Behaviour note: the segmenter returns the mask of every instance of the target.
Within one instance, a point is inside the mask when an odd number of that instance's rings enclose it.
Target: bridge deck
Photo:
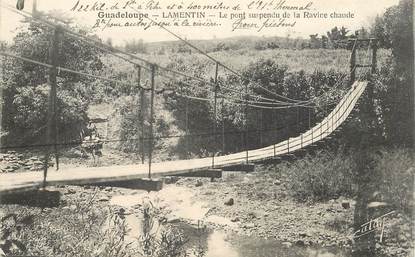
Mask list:
[[[324,119],[308,131],[297,137],[286,140],[277,144],[262,148],[249,151],[248,154],[250,162],[265,160],[290,153],[306,147],[327,137],[331,134],[345,121],[352,111],[367,85],[367,82],[356,82],[342,99],[333,111]],[[84,168],[65,168],[58,171],[49,170],[47,179],[48,185],[67,184],[80,184],[126,180],[141,178],[146,178],[148,173],[148,164]],[[212,158],[184,160],[155,163],[152,166],[152,177],[160,177],[188,172],[197,171],[212,168]],[[0,174],[0,193],[28,190],[41,187],[43,179],[43,172],[27,172],[25,173],[8,173]],[[215,168],[218,168],[246,163],[246,151],[218,157],[215,158]]]

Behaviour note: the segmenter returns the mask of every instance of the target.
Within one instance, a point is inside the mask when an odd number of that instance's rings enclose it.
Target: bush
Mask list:
[[[287,163],[280,167],[283,173],[288,176],[288,183],[291,194],[294,198],[300,201],[304,201],[313,200],[318,201],[323,200],[327,200],[341,196],[352,196],[356,193],[356,188],[353,183],[353,171],[355,170],[354,163],[351,158],[340,152],[335,154],[322,151],[313,156],[308,155],[302,159],[292,163]]]
[[[352,215],[349,214],[351,213],[343,213],[339,215],[334,215],[327,218],[325,222],[325,225],[329,228],[341,233],[345,234],[348,233],[353,224]]]
[[[410,150],[397,148],[389,151],[383,150],[381,155],[376,160],[376,164],[375,168],[380,175],[382,180],[379,190],[384,198],[384,200],[391,204],[395,205],[395,208],[410,213],[413,205],[412,195],[414,188],[414,179],[415,173],[414,169],[415,165],[415,156]]]
[[[15,146],[33,144],[40,142],[44,143],[48,113],[48,98],[50,87],[47,79],[49,70],[41,66],[6,57],[3,63],[2,96],[3,108],[1,128],[6,135],[3,139],[3,146]],[[87,121],[86,113],[87,107],[94,92],[89,86],[91,79],[59,70],[57,78],[57,119],[60,138],[70,141],[78,139],[80,127]],[[76,70],[86,73],[95,74],[102,70],[101,52],[93,47],[81,41],[71,39],[65,34],[60,36],[58,66]],[[15,37],[8,50],[14,54],[49,64],[48,52],[50,39],[54,30],[42,25],[30,23],[26,29],[22,29]]]
[[[5,228],[2,218],[1,230],[13,229],[10,233],[10,241],[17,245],[19,250],[13,250],[12,254],[18,254],[42,256],[68,256],[91,257],[96,256],[121,257],[134,256],[130,247],[124,239],[128,229],[126,223],[118,214],[114,214],[110,209],[101,208],[92,203],[96,195],[95,194],[90,198],[84,198],[72,203],[69,207],[63,208],[61,207],[50,209],[50,211],[40,212],[36,209],[32,209],[27,207],[19,207],[14,211],[15,215],[15,222]],[[0,243],[0,249],[5,249],[8,247],[3,247]],[[6,213],[14,213],[9,211]]]
[[[331,153],[323,151],[319,152],[313,156],[309,155],[292,163],[285,163],[276,167],[288,178],[288,184],[291,194],[296,200],[303,201],[313,200],[317,201],[333,199],[341,196],[352,197],[356,195],[359,182],[363,186],[373,188],[374,191],[380,193],[381,198],[371,199],[375,201],[385,201],[398,210],[410,213],[414,204],[412,198],[412,194],[414,189],[415,163],[415,155],[411,150],[395,148],[394,149],[375,151],[368,154],[369,160],[358,158],[359,156],[352,157],[352,154],[347,154],[341,150],[336,153]],[[358,178],[363,179],[362,176],[357,176],[357,161],[363,161],[367,164],[373,160],[373,165],[369,165],[371,170],[365,170],[363,176],[369,179],[361,182]]]

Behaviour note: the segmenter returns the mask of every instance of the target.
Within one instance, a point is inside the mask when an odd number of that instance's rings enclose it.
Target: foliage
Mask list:
[[[388,8],[383,16],[378,16],[372,29],[372,34],[379,39],[380,46],[386,48],[392,48],[392,54],[396,57],[403,67],[413,61],[413,2],[410,0],[400,0],[398,5]]]
[[[377,102],[375,107],[379,113],[379,117],[383,122],[384,135],[386,142],[390,145],[408,145],[412,143],[414,118],[413,111],[413,99],[414,95],[413,88],[413,61],[414,57],[412,16],[413,5],[412,1],[405,0],[401,0],[399,5],[388,8],[383,16],[377,18],[371,33],[379,39],[381,47],[392,48],[392,56],[388,58],[386,62],[381,65],[378,73],[374,80],[375,88],[374,98]]]
[[[2,118],[2,129],[9,133],[5,142],[15,145],[32,142],[39,142],[44,136],[46,131],[45,127],[46,121],[49,90],[47,84],[48,70],[41,66],[8,58],[4,63],[4,76],[1,82],[3,90],[3,100],[7,109]],[[89,101],[89,96],[94,94],[92,89],[87,86],[91,80],[81,76],[59,71],[58,78],[58,106],[59,128],[62,132],[60,136],[73,140],[82,125],[87,121],[86,112]],[[58,66],[64,67],[88,73],[93,73],[101,69],[100,52],[91,46],[78,40],[73,39],[64,34],[60,34]],[[34,23],[30,23],[16,35],[9,49],[16,54],[45,63],[50,63],[48,51],[53,32],[50,28]]]
[[[168,226],[163,228],[159,232],[160,225],[157,221],[157,215],[159,211],[157,208],[155,208],[151,202],[148,202],[143,205],[142,213],[143,212],[142,232],[139,238],[140,251],[142,256],[155,257],[184,257],[188,256],[186,252],[185,246],[188,241],[187,237],[182,233],[182,231],[176,228]]]
[[[325,225],[332,229],[336,231],[344,234],[348,234],[349,233],[349,229],[351,228],[353,223],[352,216],[350,213],[342,213],[339,215],[334,215],[329,217],[325,219]]]
[[[415,161],[415,156],[411,150],[399,148],[388,150],[382,150],[380,155],[377,156],[375,168],[379,173],[382,180],[380,184],[379,190],[383,196],[385,201],[393,205],[398,209],[409,213],[413,210],[414,204],[413,199],[414,185],[415,169],[414,171]]]
[[[333,199],[342,196],[353,196],[356,189],[353,183],[354,172],[355,168],[351,157],[348,156],[341,152],[333,153],[321,151],[314,156],[309,155],[292,163],[286,163],[277,168],[283,173],[287,175],[288,177],[290,192],[295,199],[302,201],[314,200],[316,201]]]
[[[222,39],[200,40],[187,40],[191,43],[197,46],[202,50],[208,53],[214,54],[215,52],[232,51],[244,51],[256,49],[300,49],[302,45],[306,45],[307,40],[301,38],[277,37],[273,36],[269,37],[241,36],[231,37]],[[167,53],[190,53],[195,54],[190,47],[183,43],[178,41],[166,41],[162,42],[146,43],[147,52],[151,54],[157,53],[161,48],[165,49]]]
[[[41,212],[37,209],[28,209],[28,207],[19,207],[19,214],[17,217],[17,226],[11,227],[2,222],[2,226],[8,228],[12,228],[12,239],[19,242],[27,249],[23,252],[25,255],[54,256],[68,256],[91,257],[96,256],[121,257],[134,256],[130,246],[125,241],[125,236],[127,232],[127,227],[124,220],[117,214],[113,214],[113,210],[101,208],[93,203],[97,192],[91,196],[78,199],[75,201],[69,201],[70,205],[47,210]]]
[[[144,43],[143,39],[139,39],[138,41],[134,39],[130,41],[128,41],[126,42],[124,47],[125,51],[131,53],[135,54],[140,53],[146,53],[147,51],[147,49]]]
[[[20,235],[21,231],[24,227],[29,227],[32,225],[32,221],[33,217],[31,216],[26,216],[22,217],[12,213],[6,215],[0,219],[1,222],[0,227],[0,257],[6,254],[8,255],[20,253],[26,253],[26,246],[18,239]]]
[[[230,99],[235,100],[239,99],[241,104],[236,104],[226,100],[222,104],[222,100],[218,98],[217,109],[217,124],[224,124],[226,129],[225,152],[235,152],[244,148],[244,141],[243,136],[246,125],[249,132],[247,140],[249,148],[257,147],[267,141],[275,142],[289,136],[293,136],[308,129],[311,124],[323,118],[326,114],[341,97],[348,86],[347,75],[334,70],[322,71],[317,70],[310,73],[302,71],[290,71],[286,65],[281,65],[272,59],[261,59],[255,62],[251,62],[243,71],[241,80],[233,74],[219,77],[220,94],[224,94]],[[213,115],[214,111],[213,93],[211,89],[206,89],[206,85],[189,81],[185,84],[169,82],[168,87],[174,88],[182,94],[210,99],[207,101],[188,100],[188,125],[189,134],[209,134],[212,128],[206,128],[206,124],[212,124],[215,119]],[[245,89],[244,84],[247,84],[250,96],[250,101],[265,101],[258,97],[286,101],[290,99],[307,100],[316,97],[320,97],[314,113],[305,108],[294,108],[278,110],[260,110],[249,106],[247,123],[245,125],[245,107],[244,103]],[[186,98],[173,96],[166,98],[166,106],[175,118],[176,124],[179,129],[186,131]],[[193,147],[189,150],[199,156],[204,156],[199,147],[209,150],[214,149],[219,150],[218,144],[214,145],[211,137],[193,137],[179,141],[179,146],[181,150],[188,144],[187,139]],[[199,60],[194,60],[192,65],[186,65],[182,58],[176,62],[181,65],[175,68],[180,70],[184,69],[200,77],[210,74],[212,67]],[[258,129],[265,131],[260,138]]]
[[[142,149],[141,142],[142,129],[144,129],[144,137],[145,149],[148,149],[150,142],[150,136],[149,132],[150,126],[150,113],[149,109],[150,105],[149,93],[146,93],[144,106],[145,108],[141,114],[144,118],[144,128],[142,128],[140,118],[140,101],[139,97],[123,96],[117,99],[114,104],[115,114],[112,116],[117,117],[119,125],[118,129],[115,133],[119,136],[120,140],[115,147],[122,151],[132,153],[138,153]],[[172,117],[169,113],[162,109],[163,104],[159,103],[164,100],[159,96],[155,96],[153,132],[154,140],[154,149],[158,154],[166,152],[168,150],[168,146],[174,144],[174,138],[169,138],[168,136],[176,133]]]
[[[339,42],[339,41],[343,41],[348,39],[350,37],[347,35],[350,31],[348,29],[343,26],[340,29],[336,26],[328,32],[327,31],[327,35],[328,39],[332,42],[334,48],[339,48],[343,46],[344,49],[344,43]]]
[[[334,153],[326,151],[322,151],[318,152],[314,155],[308,155],[303,158],[290,163],[283,163],[275,167],[285,176],[286,176],[291,195],[296,199],[300,201],[312,200],[317,201],[335,199],[341,196],[348,197],[354,197],[357,192],[358,185],[363,186],[365,188],[370,187],[373,192],[380,192],[381,198],[376,201],[385,201],[391,205],[397,210],[410,213],[414,204],[412,197],[415,172],[413,168],[415,164],[415,157],[412,151],[404,148],[386,149],[375,150],[378,148],[374,148],[364,156],[360,156],[358,152],[354,153],[341,149]],[[357,174],[359,162],[366,166],[371,166],[364,170],[365,174]],[[342,221],[332,221],[332,226],[342,225],[337,223]],[[372,160],[373,163],[368,163],[368,159]]]

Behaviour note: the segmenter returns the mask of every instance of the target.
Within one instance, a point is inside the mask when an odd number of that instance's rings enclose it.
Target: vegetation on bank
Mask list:
[[[325,201],[342,197],[355,198],[361,181],[357,181],[358,175],[358,168],[356,164],[356,154],[342,150],[335,151],[335,152],[324,150],[292,162],[287,162],[274,166],[271,172],[275,172],[283,175],[288,178],[287,182],[289,186],[291,196],[300,201]],[[371,174],[374,184],[366,186],[375,187],[378,194],[377,198],[373,198],[373,200],[380,201],[385,201],[395,209],[401,211],[410,215],[414,205],[413,197],[415,170],[415,155],[411,149],[405,149],[394,148],[389,150],[381,149],[372,153],[373,163],[374,169]]]
[[[415,159],[413,151],[402,147],[410,146],[413,139],[413,116],[408,110],[412,109],[410,96],[413,85],[413,62],[412,6],[410,1],[401,1],[399,5],[388,9],[385,15],[377,19],[371,33],[381,40],[380,46],[386,48],[379,51],[379,72],[372,78],[373,94],[366,94],[354,117],[343,129],[341,138],[336,142],[343,148],[324,150],[294,161],[273,166],[271,171],[286,176],[290,195],[298,201],[324,201],[343,196],[353,198],[357,196],[359,184],[359,149],[372,145],[368,148],[367,176],[372,176],[377,195],[374,200],[385,201],[409,216],[414,204],[412,199]],[[58,91],[60,141],[66,142],[79,140],[79,130],[88,123],[88,108],[109,101],[114,107],[114,113],[108,114],[115,125],[110,130],[116,149],[135,154],[140,148],[138,137],[141,133],[138,117],[139,101],[134,68],[110,57],[76,40],[63,37],[59,65],[88,73],[99,74],[126,81],[126,85],[103,82],[65,73],[59,74]],[[304,100],[332,92],[324,101],[318,102],[315,111],[310,116],[311,122],[318,122],[333,106],[326,103],[336,103],[348,86],[348,51],[343,49],[281,49],[272,44],[241,49],[221,44],[212,50],[212,56],[226,59],[225,63],[243,72],[243,81],[251,81],[250,92],[257,96],[274,97],[259,88],[258,85],[288,97]],[[35,255],[60,256],[129,256],[131,250],[124,240],[126,232],[125,222],[109,210],[91,207],[89,198],[66,206],[56,213],[47,209],[37,213],[29,212],[19,207],[17,216],[4,215],[1,224],[0,249],[8,253],[26,252]],[[41,143],[45,137],[48,89],[46,69],[19,61],[6,59],[2,81],[4,109],[2,119],[3,146]],[[180,137],[185,131],[185,103],[182,98],[169,94],[158,94],[156,98],[155,132],[157,137],[167,137],[156,141],[156,156],[163,153],[166,159],[189,156],[205,156],[217,150],[209,137],[197,136],[187,141]],[[250,148],[260,146],[258,126],[270,131],[262,135],[264,142],[275,141],[298,134],[309,127],[309,111],[301,108],[288,111],[264,111],[259,121],[260,113],[251,110],[248,119],[249,136],[248,141]],[[18,34],[9,49],[17,54],[47,63],[50,29],[32,24]],[[207,79],[213,76],[214,66],[198,55],[182,50],[173,54],[160,51],[157,55],[147,54],[154,62]],[[243,109],[226,103],[219,110],[219,123],[223,122],[229,133],[225,142],[225,152],[234,152],[243,149],[241,134],[244,126]],[[213,120],[213,101],[204,104],[189,102],[189,132],[193,134],[210,133]],[[186,86],[180,81],[157,79],[158,86],[169,86],[188,94],[213,99],[205,84],[186,80],[193,88]],[[170,246],[180,248],[185,239],[180,235],[176,237],[166,232],[164,240],[152,248],[153,256],[172,256]],[[241,92],[241,86],[235,76],[220,74],[219,85]],[[334,220],[332,226],[343,227],[342,220]],[[239,93],[225,92],[231,97],[240,97]],[[150,76],[144,71],[142,83]],[[336,84],[343,77],[344,83]],[[149,131],[147,122],[144,130]],[[330,91],[336,85],[338,90]]]

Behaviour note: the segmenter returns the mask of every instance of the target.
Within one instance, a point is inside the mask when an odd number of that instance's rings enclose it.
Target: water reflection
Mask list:
[[[246,237],[229,234],[216,230],[206,230],[203,238],[202,247],[206,247],[206,257],[257,257],[343,257],[350,256],[349,252],[344,252],[339,249],[309,248],[299,247],[296,246],[288,247],[276,240],[251,237]],[[179,224],[179,225],[187,235],[195,236],[195,228],[186,224]],[[192,248],[197,246],[197,237],[191,237],[187,247]]]
[[[228,225],[228,220],[222,217],[211,215],[207,217],[202,214],[208,212],[202,203],[194,201],[187,192],[176,188],[179,193],[175,195],[171,188],[158,195],[157,199],[151,197],[147,194],[124,195],[113,198],[111,202],[117,206],[124,205],[125,208],[131,208],[135,205],[140,205],[140,212],[125,216],[125,219],[130,229],[126,240],[134,244],[144,256],[158,256],[158,253],[165,254],[174,254],[171,256],[208,257],[336,257],[351,256],[350,252],[345,252],[338,249],[310,248],[292,246],[288,247],[281,242],[275,240],[250,237],[239,236],[217,230],[211,230],[207,229],[206,223],[212,223],[224,225]],[[202,217],[204,219],[197,222],[191,222],[193,225],[182,222],[171,223],[159,222],[157,212],[159,205],[163,205],[167,200],[172,207],[175,215],[183,219],[189,220],[197,220]],[[152,207],[153,201],[156,201],[157,208]]]

